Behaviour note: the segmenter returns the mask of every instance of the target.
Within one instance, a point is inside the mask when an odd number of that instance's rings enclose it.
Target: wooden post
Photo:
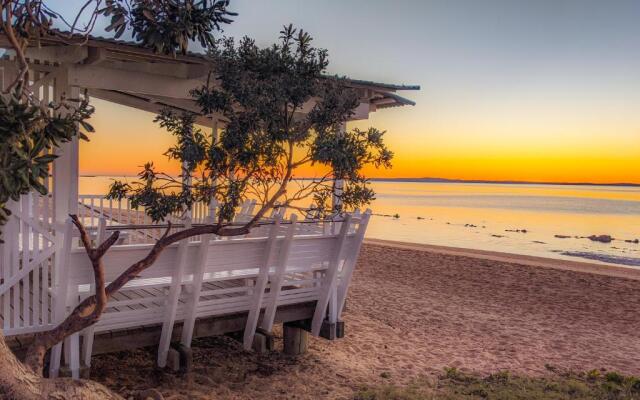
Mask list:
[[[339,319],[344,309],[345,305],[347,292],[350,284],[355,266],[363,241],[371,215],[372,210],[368,209],[360,217],[359,225],[354,237],[355,243],[349,255],[345,260],[345,263],[342,271],[341,284],[337,291],[337,318]]]
[[[53,162],[53,185],[54,221],[61,223],[66,220],[67,216],[71,213],[77,213],[78,205],[79,145],[79,139],[76,137],[69,142],[61,144],[56,153],[59,157]],[[56,101],[60,101],[63,96],[67,98],[79,98],[79,87],[69,85],[68,73],[62,73],[55,78],[54,97]]]
[[[56,263],[55,267],[56,277],[53,296],[54,303],[53,318],[53,323],[60,323],[66,315],[66,309],[68,298],[68,260],[73,239],[72,232],[73,223],[69,217],[65,224],[63,244],[55,259]],[[58,376],[61,358],[62,343],[59,343],[52,348],[50,366],[50,377],[54,378]]]
[[[341,198],[344,188],[344,181],[341,179],[336,179],[334,183],[334,189],[332,199],[332,209],[334,213],[340,208],[342,203]],[[345,136],[346,133],[346,123],[342,123],[340,126],[340,133]]]
[[[345,246],[346,238],[351,221],[351,215],[347,214],[346,218],[342,224],[340,232],[336,238],[336,243],[335,252],[327,270],[325,278],[323,282],[323,289],[317,302],[312,322],[311,331],[314,336],[318,336],[320,332],[329,302],[330,298],[335,291],[337,286],[338,268],[342,255]]]
[[[285,323],[283,327],[284,353],[288,355],[295,356],[305,353],[308,349],[308,332],[294,323]]]
[[[211,141],[212,145],[213,145],[218,142],[219,138],[218,127],[218,122],[217,118],[213,118],[212,128],[212,132]],[[212,199],[209,205],[209,214],[210,216],[214,216],[217,207],[217,203],[215,199]],[[213,187],[214,185],[214,187],[218,184],[217,179],[212,182]]]
[[[186,316],[183,325],[181,344],[189,348],[191,345],[195,323],[197,315],[197,309],[200,298],[205,270],[206,270],[206,260],[212,234],[201,235],[201,244],[198,251],[198,256],[194,270],[192,285],[193,289],[192,296]],[[211,216],[206,223],[213,223]]]
[[[158,353],[157,365],[163,369],[167,363],[167,359],[170,348],[172,334],[175,321],[179,298],[181,293],[182,283],[185,268],[187,260],[188,246],[189,239],[188,238],[181,241],[179,245],[177,257],[177,265],[172,276],[171,284],[165,310],[165,320],[163,323]],[[187,218],[185,222],[185,229],[191,228],[191,219]]]
[[[264,257],[264,263],[261,267],[255,285],[248,316],[243,337],[243,345],[245,350],[249,350],[253,347],[255,335],[266,286],[269,276],[269,271],[273,263],[274,254],[274,250],[277,239],[278,230],[280,225],[280,218],[278,216],[271,227],[268,239],[266,243],[266,247]]]
[[[280,296],[282,285],[284,278],[287,262],[296,225],[297,218],[296,214],[292,214],[290,220],[290,225],[281,248],[280,255],[274,276],[270,281],[270,296],[269,303],[266,307],[261,326],[262,329],[267,332],[271,332],[273,326],[275,315],[277,308],[278,297]]]
[[[92,350],[94,338],[95,328],[94,324],[86,329],[83,335],[83,349],[84,367],[90,367],[91,363]],[[96,246],[99,246],[106,238],[106,226],[107,222],[103,215],[99,218],[98,233],[96,239]],[[95,294],[96,286],[95,288],[95,281],[94,284],[90,285],[90,294]]]

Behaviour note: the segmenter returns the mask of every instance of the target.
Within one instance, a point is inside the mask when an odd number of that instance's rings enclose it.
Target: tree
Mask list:
[[[109,16],[117,37],[129,27],[138,40],[157,51],[173,54],[186,49],[190,40],[198,40],[208,49],[216,71],[211,71],[207,85],[194,89],[193,94],[204,114],[219,113],[227,120],[219,140],[213,140],[194,125],[194,114],[165,111],[156,117],[159,124],[176,136],[176,145],[165,154],[182,162],[184,179],[179,180],[155,170],[149,163],[140,174],[141,181],[133,184],[115,183],[108,194],[113,198],[128,197],[158,222],[173,212],[188,210],[194,202],[216,200],[219,204],[217,221],[170,233],[171,224],[145,257],[128,267],[123,274],[110,283],[105,282],[101,258],[117,240],[120,233],[115,232],[101,244],[94,245],[79,219],[72,216],[94,270],[96,294],[83,300],[61,324],[52,330],[36,335],[23,363],[18,361],[0,339],[0,393],[10,398],[39,398],[56,395],[71,398],[119,398],[116,394],[93,382],[43,378],[45,352],[65,338],[94,324],[100,317],[109,298],[143,270],[150,267],[166,247],[187,238],[204,234],[227,236],[247,234],[271,208],[312,195],[328,215],[338,215],[343,208],[326,209],[326,200],[337,179],[348,183],[341,197],[344,208],[368,203],[374,196],[360,170],[366,165],[389,166],[392,155],[382,141],[383,133],[374,129],[345,132],[342,127],[357,105],[356,93],[347,88],[342,79],[323,76],[328,62],[326,51],[313,48],[309,35],[290,26],[283,29],[280,43],[265,49],[258,48],[252,40],[244,38],[237,46],[232,39],[215,40],[210,36],[220,23],[228,23],[227,1],[105,1],[88,1],[80,12],[92,6],[88,25],[84,27],[80,36],[88,34],[98,15]],[[24,49],[30,42],[46,35],[62,33],[51,30],[51,19],[58,16],[40,1],[4,1],[3,30],[7,36],[24,31],[15,47],[21,75],[12,89],[15,102],[29,108],[37,106],[25,86],[29,66],[24,62]],[[71,112],[49,117],[46,109],[37,114],[33,129],[21,129],[22,140],[37,142],[37,134],[47,136],[47,123],[59,127],[48,148],[57,146],[62,139],[80,135],[78,124],[91,131],[87,121],[92,111],[88,104],[70,99],[52,107],[67,107]],[[247,196],[258,196],[261,204],[255,217],[240,226],[232,223],[236,206]],[[294,181],[296,170],[305,165],[319,165],[326,171],[321,177],[310,181]],[[28,182],[3,186],[2,193],[20,193],[37,188],[38,178]],[[26,117],[6,108],[5,118],[26,121]],[[77,20],[70,25],[69,39],[81,40],[75,32]],[[19,159],[22,153],[7,151],[10,160]],[[33,169],[31,157],[23,168],[30,173]],[[287,187],[298,182],[298,189],[290,194]],[[47,157],[38,162],[46,164],[53,160]],[[3,141],[0,145],[3,149],[9,145]],[[18,144],[28,149],[31,144]]]
[[[116,199],[128,198],[134,207],[143,206],[152,220],[159,221],[174,213],[187,210],[196,202],[210,203],[214,199],[219,206],[216,224],[221,227],[232,223],[236,209],[247,196],[257,198],[261,206],[247,228],[251,227],[275,206],[287,206],[304,198],[313,197],[322,215],[338,215],[344,209],[357,207],[370,203],[374,195],[361,171],[364,166],[389,167],[392,155],[383,142],[383,133],[376,129],[344,131],[343,127],[359,103],[358,95],[341,79],[324,75],[328,62],[326,51],[311,47],[311,35],[290,25],[282,29],[279,44],[261,50],[252,39],[244,37],[238,44],[230,37],[216,41],[208,54],[216,69],[210,73],[207,85],[194,89],[192,93],[203,114],[215,113],[226,121],[226,125],[217,141],[194,126],[195,114],[164,110],[155,120],[177,138],[177,144],[165,153],[169,158],[180,161],[183,167],[181,180],[155,169],[151,162],[139,173],[140,181],[129,184],[117,181],[111,187],[109,197]],[[307,166],[315,166],[322,175],[313,179],[296,179],[296,171]],[[346,185],[339,197],[339,205],[330,208],[327,200],[334,192],[338,179]]]

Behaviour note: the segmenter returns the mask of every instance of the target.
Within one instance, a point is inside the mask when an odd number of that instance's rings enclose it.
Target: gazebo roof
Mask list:
[[[199,110],[189,94],[190,90],[203,84],[212,65],[211,61],[206,55],[197,53],[179,54],[175,56],[159,54],[134,42],[91,36],[80,46],[57,36],[51,36],[40,41],[40,47],[28,47],[26,54],[33,70],[42,75],[34,85],[42,81],[61,77],[61,73],[73,85],[86,88],[91,96],[113,102],[156,113],[162,108],[167,107],[198,113]],[[362,104],[356,111],[354,119],[363,119],[368,117],[368,113],[378,109],[416,104],[412,101],[396,94],[397,91],[420,90],[418,85],[399,85],[346,78],[345,83],[359,91]],[[7,68],[14,68],[11,55],[7,54],[0,62],[0,66]],[[10,48],[4,34],[0,34],[0,48]],[[197,121],[206,125],[211,124],[211,119],[203,116]]]

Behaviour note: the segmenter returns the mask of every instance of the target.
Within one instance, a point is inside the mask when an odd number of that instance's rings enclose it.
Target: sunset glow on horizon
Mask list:
[[[262,46],[274,42],[281,25],[291,22],[309,31],[315,37],[315,45],[329,49],[331,73],[390,83],[420,84],[423,90],[397,93],[415,101],[418,105],[377,111],[368,120],[351,123],[350,127],[376,127],[387,132],[386,140],[396,156],[391,170],[367,170],[368,177],[433,177],[455,179],[540,181],[551,182],[640,183],[640,28],[634,16],[640,15],[640,3],[629,1],[602,3],[594,1],[545,1],[535,2],[487,1],[481,6],[472,1],[383,2],[311,2],[288,0],[266,4],[238,0],[231,2],[239,15],[224,34],[255,37]],[[178,165],[169,163],[163,153],[172,143],[172,136],[153,124],[153,114],[93,99],[97,111],[92,121],[96,129],[89,143],[81,144],[80,173],[92,175],[134,175],[145,161],[153,161],[160,169],[177,174]],[[308,168],[298,173],[309,177],[315,172]]]

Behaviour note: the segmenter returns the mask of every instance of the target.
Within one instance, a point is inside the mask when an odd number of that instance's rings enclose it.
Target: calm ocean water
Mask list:
[[[374,238],[522,254],[546,257],[597,262],[640,267],[640,244],[628,242],[640,238],[640,187],[576,186],[519,184],[425,183],[421,182],[373,182],[378,197],[371,207],[375,213],[367,233],[368,237]],[[80,182],[80,194],[105,194],[112,177],[81,177]],[[596,242],[584,237],[607,234],[616,239],[609,243]]]

